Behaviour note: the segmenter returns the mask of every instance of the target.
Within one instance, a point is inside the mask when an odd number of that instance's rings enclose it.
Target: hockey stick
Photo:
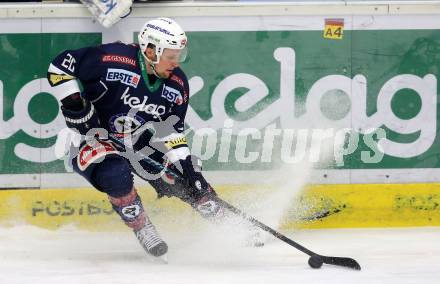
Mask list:
[[[308,263],[313,268],[320,268],[323,263],[351,268],[357,270],[361,270],[359,263],[355,260],[351,258],[345,257],[338,257],[326,256],[320,255],[308,249],[301,245],[261,222],[245,213],[244,212],[214,195],[214,200],[223,206],[223,207],[247,220],[256,226],[269,233],[275,237],[304,253],[310,256]]]
[[[333,265],[346,267],[357,270],[361,270],[359,263],[354,259],[346,257],[337,257],[320,255],[308,249],[261,222],[245,213],[239,209],[218,197],[213,195],[213,199],[223,207],[235,214],[240,216],[254,225],[267,232],[282,241],[304,253],[310,256],[308,263],[312,268],[320,268],[323,263]],[[179,182],[185,184],[185,179],[181,174],[172,170],[151,158],[140,151],[135,153],[137,154],[148,164],[159,171],[163,171],[174,178]],[[109,135],[110,140],[119,146],[124,148],[124,143],[119,139]]]

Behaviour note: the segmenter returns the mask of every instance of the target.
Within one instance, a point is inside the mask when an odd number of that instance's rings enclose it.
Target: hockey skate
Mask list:
[[[168,246],[161,238],[156,230],[154,226],[151,222],[147,221],[144,226],[140,229],[134,232],[137,238],[145,251],[151,255],[156,257],[160,257],[166,254],[168,250]]]
[[[216,201],[211,199],[208,196],[201,199],[196,203],[193,206],[200,215],[214,223],[219,224],[223,223],[227,220],[233,224],[239,226],[244,226],[246,232],[245,234],[244,245],[250,247],[260,247],[264,246],[264,241],[261,233],[259,228],[252,224],[248,222],[244,222],[243,220],[232,217],[229,213],[224,211],[226,210],[220,206]]]

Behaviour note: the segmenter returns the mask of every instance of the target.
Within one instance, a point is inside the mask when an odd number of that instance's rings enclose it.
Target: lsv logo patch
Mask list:
[[[143,124],[145,123],[145,120],[141,117],[137,115],[136,115],[132,117],[122,113],[111,117],[109,121],[110,128],[112,132],[121,133],[125,133],[125,134],[134,132],[137,129]]]

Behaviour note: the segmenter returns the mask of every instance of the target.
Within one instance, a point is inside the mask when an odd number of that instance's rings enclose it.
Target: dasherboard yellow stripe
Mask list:
[[[106,195],[92,188],[70,188],[68,189],[33,189],[11,190],[0,190],[0,226],[13,226],[19,224],[29,224],[48,229],[55,229],[67,225],[73,225],[79,228],[90,230],[101,230],[116,231],[125,228],[119,217],[113,210]],[[176,198],[162,198],[157,200],[156,194],[152,187],[137,189],[147,213],[155,218],[155,221],[176,227],[187,226],[193,226],[195,221],[201,219],[190,206]],[[226,190],[236,191],[233,185]],[[244,186],[239,188],[243,190]]]
[[[305,190],[303,196],[296,202],[296,215],[291,211],[285,226],[290,227],[317,228],[342,228],[365,227],[386,227],[409,226],[440,226],[440,184],[434,184],[365,184],[321,185],[311,186]]]
[[[287,229],[296,228],[338,228],[371,227],[420,226],[440,226],[440,184],[355,184],[351,185],[313,185],[309,186],[291,202],[291,206],[286,209],[282,227]],[[0,190],[0,226],[13,226],[17,224],[29,224],[50,229],[55,229],[65,225],[73,225],[79,228],[91,230],[121,230],[124,226],[109,204],[106,195],[90,188],[80,189]],[[148,213],[163,225],[184,226],[192,226],[194,221],[200,219],[189,206],[175,198],[165,198],[155,201],[156,195],[151,188],[138,190]],[[217,186],[217,191],[224,198],[234,204],[237,196],[245,192],[250,194],[254,189],[252,185],[244,186]],[[266,189],[264,194],[270,194],[270,189]]]

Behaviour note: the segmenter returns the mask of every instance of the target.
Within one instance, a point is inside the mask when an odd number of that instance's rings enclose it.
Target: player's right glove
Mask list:
[[[78,94],[74,94],[62,100],[61,110],[66,122],[66,125],[70,128],[75,129],[82,135],[87,135],[91,129],[99,128],[100,124],[98,115],[95,109],[92,104],[88,101],[81,98]]]

